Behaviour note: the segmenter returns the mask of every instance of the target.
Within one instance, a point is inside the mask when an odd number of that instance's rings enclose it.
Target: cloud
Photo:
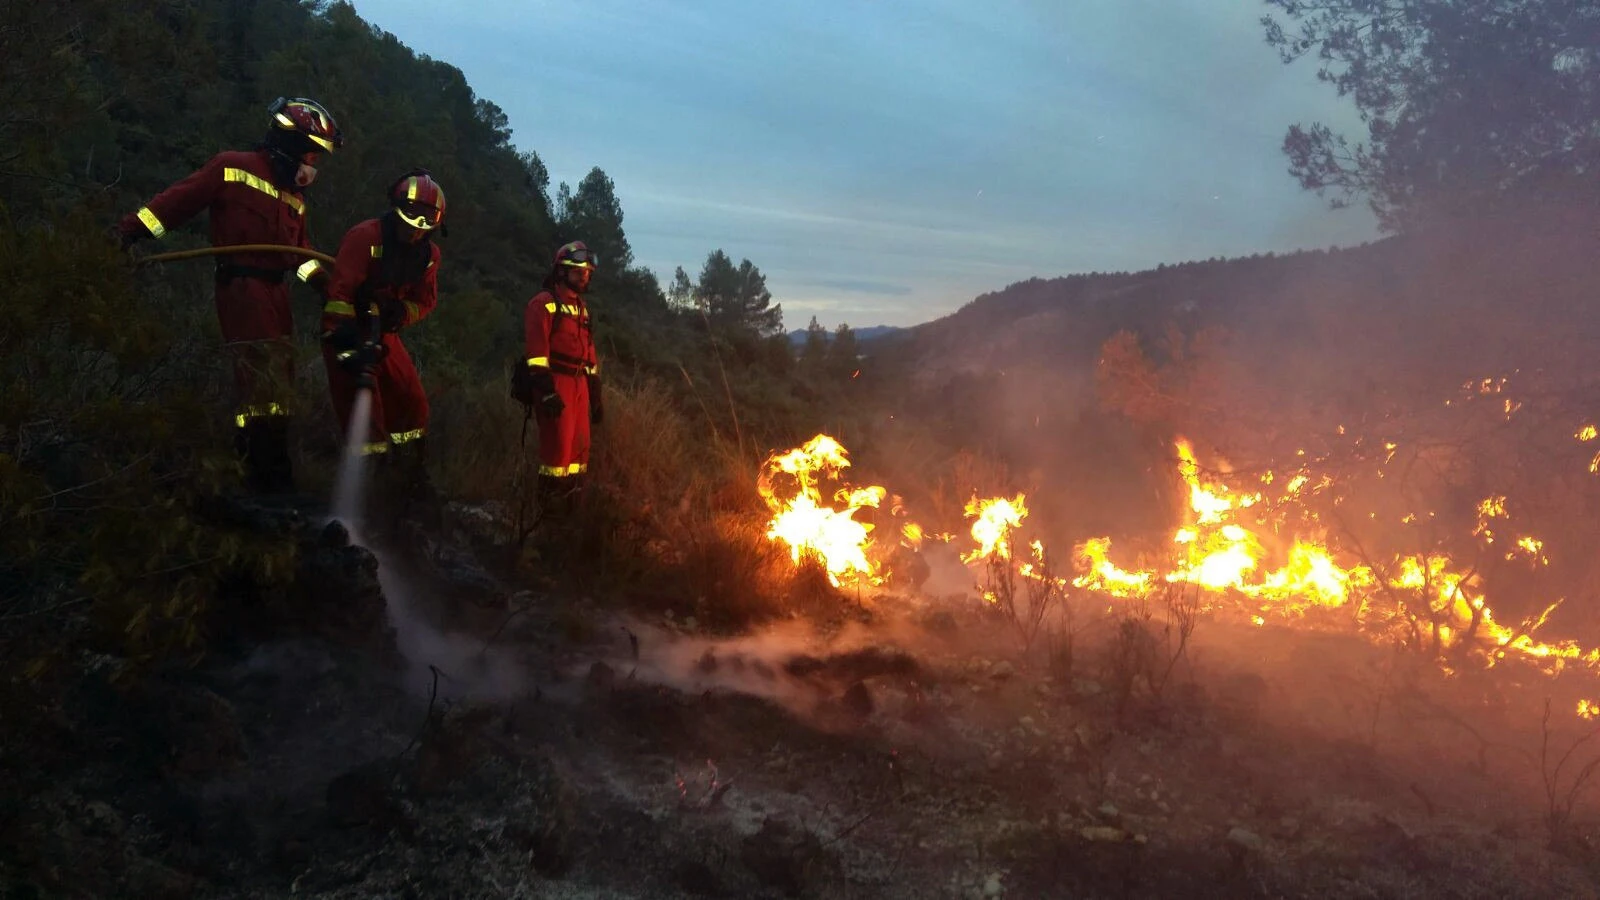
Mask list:
[[[898,324],[938,314],[1016,280],[1366,240],[1376,233],[1365,208],[1332,213],[1290,178],[1278,144],[1290,122],[1320,120],[1344,131],[1360,127],[1352,109],[1305,66],[1283,66],[1261,38],[1260,4],[1190,0],[1004,0],[976,7],[967,0],[891,0],[819,6],[806,0],[703,0],[694,4],[596,0],[573,12],[548,0],[473,0],[439,18],[436,0],[355,0],[358,12],[417,50],[459,65],[478,94],[506,110],[518,144],[539,154],[557,181],[576,182],[594,165],[616,182],[636,260],[665,276],[680,264],[692,274],[715,248],[759,265],[784,309],[894,307]]]
[[[908,285],[866,280],[842,279],[823,279],[807,282],[812,286],[848,293],[865,294],[884,296],[906,296],[913,293],[914,289]]]

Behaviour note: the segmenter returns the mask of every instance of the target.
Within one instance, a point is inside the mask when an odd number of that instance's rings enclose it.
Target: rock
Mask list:
[[[139,686],[127,699],[127,713],[135,727],[145,731],[162,752],[162,766],[170,772],[198,779],[206,779],[235,769],[247,759],[244,739],[233,705],[211,691],[196,685],[154,679]]]
[[[991,873],[985,881],[982,890],[982,896],[985,898],[998,898],[1004,896],[1004,887],[1002,881],[1002,876],[998,873]]]
[[[874,709],[874,701],[871,693],[864,682],[858,681],[845,691],[841,699],[842,706],[850,714],[859,718],[865,718],[871,715]]]
[[[547,820],[541,828],[533,828],[520,824],[514,824],[507,827],[505,834],[515,845],[526,852],[529,865],[539,874],[548,878],[558,878],[566,874],[571,868],[572,858],[567,832],[554,820]]]
[[[332,521],[313,539],[302,541],[294,588],[278,624],[283,628],[320,634],[342,645],[393,649],[393,635],[386,622],[386,603],[378,577],[378,558],[366,548],[350,544],[350,534],[340,522]]]
[[[1079,830],[1080,836],[1085,840],[1093,842],[1122,842],[1126,837],[1126,833],[1120,829],[1107,826],[1085,826]]]
[[[715,871],[703,861],[695,860],[684,860],[674,868],[674,879],[679,887],[691,894],[699,896],[717,896],[723,893],[722,885]]]
[[[921,627],[932,633],[942,635],[952,635],[958,631],[958,624],[953,614],[947,610],[940,609],[929,613],[920,620]]]
[[[1117,820],[1120,816],[1120,810],[1114,805],[1108,801],[1103,803],[1098,807],[1097,812],[1104,818],[1111,821]]]
[[[756,833],[744,839],[741,846],[740,860],[762,884],[792,896],[800,893],[805,886],[810,865],[822,851],[821,843],[811,831],[794,828],[779,820],[766,818]]]
[[[592,687],[602,690],[609,690],[615,685],[615,670],[605,662],[596,660],[591,666],[587,676],[587,683]]]
[[[1015,675],[1015,668],[1009,661],[999,661],[992,665],[989,669],[988,673],[989,677],[995,680],[1003,680],[1011,678]]]
[[[1263,850],[1265,845],[1263,839],[1256,834],[1242,827],[1235,826],[1227,833],[1226,840],[1230,850],[1237,858],[1246,852],[1259,853]]]
[[[393,780],[396,769],[392,760],[384,758],[358,766],[334,778],[325,790],[325,800],[328,814],[335,824],[344,827],[367,825],[388,827],[404,820],[406,816],[393,795]]]

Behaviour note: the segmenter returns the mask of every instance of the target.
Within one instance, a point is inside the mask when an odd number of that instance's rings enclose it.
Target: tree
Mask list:
[[[557,218],[562,240],[582,240],[599,258],[601,271],[619,273],[632,266],[631,249],[623,231],[623,211],[612,180],[597,166],[580,182],[575,192],[562,183],[557,202]]]
[[[1587,0],[1268,0],[1288,21],[1262,17],[1267,40],[1287,63],[1315,55],[1319,77],[1353,100],[1368,130],[1367,140],[1354,142],[1321,123],[1291,126],[1283,143],[1293,176],[1339,207],[1364,196],[1387,231],[1405,230],[1431,217],[1492,210],[1504,198],[1535,186],[1556,187],[1595,170],[1600,157],[1600,7]]]
[[[828,352],[828,334],[814,315],[810,320],[805,335],[805,339],[800,356],[800,365],[803,372],[809,375],[819,375],[824,371]]]
[[[675,269],[673,280],[666,293],[668,304],[672,309],[680,311],[692,311],[696,309],[696,288],[684,269],[680,266]]]
[[[848,325],[843,323],[838,326],[827,350],[828,369],[834,377],[847,380],[853,377],[858,370],[859,356],[859,348],[853,332]]]
[[[714,327],[734,331],[749,331],[762,338],[777,333],[782,329],[781,305],[771,304],[771,294],[766,288],[764,275],[746,258],[736,267],[726,253],[719,249],[709,255],[702,269],[694,294],[697,304],[706,311]]]

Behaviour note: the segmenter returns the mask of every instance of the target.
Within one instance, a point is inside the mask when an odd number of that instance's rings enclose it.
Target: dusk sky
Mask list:
[[[576,183],[595,165],[614,179],[635,258],[666,283],[679,264],[694,275],[711,249],[758,265],[792,330],[815,315],[826,325],[912,324],[940,317],[980,294],[1029,277],[1148,268],[1158,263],[1355,243],[1377,236],[1365,208],[1331,211],[1290,177],[1279,145],[1288,124],[1320,120],[1356,136],[1360,121],[1306,63],[1285,67],[1263,40],[1259,19],[1268,7],[1253,0],[872,0],[590,0],[582,3],[539,0],[354,0],[359,14],[417,51],[460,67],[477,94],[506,111],[517,147],[538,152],[556,182]]]

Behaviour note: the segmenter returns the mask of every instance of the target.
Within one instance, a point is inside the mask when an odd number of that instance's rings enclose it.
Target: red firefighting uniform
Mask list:
[[[323,271],[319,262],[284,253],[243,253],[220,257],[215,292],[215,304],[225,344],[235,352],[235,379],[238,395],[236,422],[242,429],[253,419],[288,415],[286,403],[294,372],[289,342],[293,333],[291,306],[282,273],[292,270],[303,281],[310,281]],[[275,186],[269,156],[263,151],[230,151],[217,154],[200,169],[164,190],[138,211],[123,218],[118,227],[123,234],[159,237],[208,208],[210,238],[212,245],[273,244],[309,248],[305,202],[298,188]]]
[[[395,284],[384,268],[385,248],[383,218],[373,218],[353,226],[342,239],[322,321],[324,335],[356,319],[355,298],[364,285],[369,302],[369,313],[375,323],[383,306],[399,303],[405,311],[400,327],[412,326],[432,313],[437,305],[437,271],[441,253],[436,244],[427,243],[430,258],[419,278]],[[391,444],[399,446],[424,437],[429,417],[429,404],[416,368],[397,332],[382,333],[383,354],[375,369],[370,426],[364,453],[385,453]],[[332,399],[342,432],[346,434],[357,390],[357,376],[339,365],[333,348],[324,340],[323,349]]]
[[[593,342],[589,314],[581,296],[563,286],[541,292],[531,299],[525,311],[526,362],[530,367],[548,369],[564,406],[562,413],[555,418],[538,413],[540,445],[540,475],[562,477],[578,475],[587,471],[590,451],[590,406],[588,376],[599,374],[599,366]]]

